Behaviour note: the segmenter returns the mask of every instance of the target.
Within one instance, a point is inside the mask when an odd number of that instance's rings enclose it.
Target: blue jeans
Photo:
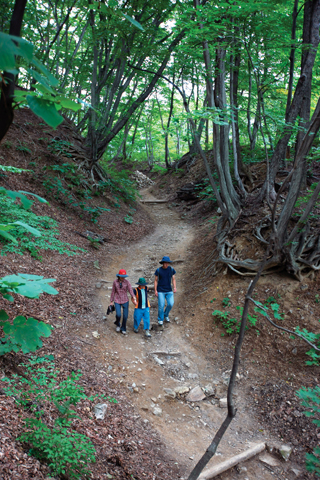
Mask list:
[[[116,321],[114,322],[116,326],[120,327],[121,315],[121,306],[123,310],[123,318],[121,327],[121,331],[126,331],[126,324],[128,316],[129,306],[129,301],[123,304],[119,304],[115,302],[114,302],[116,313]]]
[[[172,308],[174,304],[174,296],[173,292],[158,292],[158,322],[162,322],[164,321],[164,317],[168,317],[169,313]],[[167,305],[165,309],[165,300],[167,301]]]
[[[148,307],[143,309],[141,308],[135,308],[134,313],[134,329],[138,329],[141,321],[143,318],[144,330],[149,330],[150,328],[150,318],[149,307]]]

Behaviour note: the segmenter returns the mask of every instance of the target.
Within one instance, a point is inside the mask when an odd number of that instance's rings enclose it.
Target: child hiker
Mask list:
[[[145,336],[147,338],[151,337],[150,331],[150,313],[149,309],[150,305],[148,298],[148,290],[147,283],[144,277],[140,277],[137,283],[138,287],[133,289],[135,297],[136,303],[134,313],[134,332],[138,334],[138,330],[141,320],[143,319],[144,328]]]

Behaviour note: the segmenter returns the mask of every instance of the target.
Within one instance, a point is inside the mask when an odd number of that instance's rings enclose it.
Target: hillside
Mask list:
[[[41,222],[47,235],[43,241],[21,243],[19,248],[2,246],[1,275],[28,273],[56,279],[57,296],[43,295],[36,301],[16,295],[14,304],[2,298],[0,309],[5,309],[12,319],[15,315],[31,316],[53,326],[53,332],[38,352],[37,356],[53,355],[59,383],[79,369],[82,374],[78,381],[88,397],[104,394],[118,403],[109,402],[105,420],[96,420],[93,410],[97,400],[84,399],[75,409],[79,417],[73,421],[76,431],[89,437],[96,449],[96,462],[89,466],[94,479],[126,478],[167,480],[186,477],[208,445],[226,412],[219,404],[225,396],[236,337],[231,331],[236,324],[219,321],[223,316],[212,316],[212,311],[219,311],[229,319],[237,319],[250,280],[224,269],[217,277],[212,275],[213,242],[218,214],[213,200],[195,197],[184,200],[176,193],[191,183],[205,185],[204,167],[199,159],[170,174],[156,174],[154,186],[141,192],[143,200],[167,199],[165,204],[132,202],[128,185],[110,184],[97,196],[90,187],[90,179],[71,166],[76,155],[70,143],[81,149],[81,140],[66,121],[54,132],[27,110],[20,110],[0,149],[1,164],[31,170],[20,174],[5,173],[1,176],[0,185],[8,189],[32,192],[50,200],[49,206],[35,201],[31,211],[56,220],[56,226],[46,219]],[[294,393],[301,387],[313,387],[319,384],[319,367],[306,365],[308,347],[301,341],[275,329],[252,310],[250,314],[257,317],[255,324],[247,331],[236,390],[238,414],[220,447],[213,463],[244,449],[250,442],[267,441],[272,445],[278,440],[290,445],[293,450],[289,462],[280,461],[272,467],[256,458],[217,477],[226,480],[251,478],[315,478],[304,470],[304,454],[319,444],[320,430],[303,414],[304,408]],[[111,283],[120,268],[126,269],[133,285],[144,275],[151,285],[162,255],[170,255],[177,271],[178,291],[170,325],[162,333],[154,326],[151,339],[147,341],[132,332],[132,314],[128,322],[129,336],[124,338],[115,332],[113,318],[105,317]],[[319,333],[320,312],[318,275],[301,283],[281,271],[261,278],[254,297],[264,304],[277,303],[282,316],[281,325],[293,331],[296,325]],[[0,470],[3,479],[46,479],[50,472],[45,462],[28,455],[28,446],[17,439],[30,412],[17,403],[14,395],[6,395],[2,386],[0,392],[1,417],[0,436],[2,459]],[[1,378],[25,374],[25,365],[32,354],[11,353],[0,357]],[[253,215],[239,226],[238,235],[249,255],[258,249],[247,237],[258,219]],[[206,393],[201,401],[188,402],[185,395],[199,385]],[[45,403],[43,416],[52,428],[56,413],[53,406]],[[152,323],[156,325],[157,303],[152,297]],[[253,167],[253,179],[258,183],[260,164]],[[53,240],[54,227],[59,229],[58,243]],[[163,389],[172,390],[185,387],[173,396]],[[55,249],[42,250],[51,243]],[[161,414],[155,414],[155,408],[160,408]]]

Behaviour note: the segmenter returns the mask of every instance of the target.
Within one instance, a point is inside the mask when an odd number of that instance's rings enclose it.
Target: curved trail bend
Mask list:
[[[154,273],[163,255],[168,255],[175,260],[185,260],[174,264],[177,282],[177,292],[175,296],[175,304],[170,315],[171,323],[166,325],[162,333],[151,329],[152,339],[144,339],[142,322],[137,335],[133,331],[133,306],[130,300],[127,336],[116,333],[114,324],[115,316],[110,314],[104,322],[90,327],[99,331],[100,337],[93,354],[115,382],[126,386],[128,396],[144,422],[149,422],[160,434],[171,456],[175,457],[178,464],[189,473],[211,442],[212,438],[226,416],[226,409],[219,407],[219,400],[213,396],[198,402],[186,402],[185,394],[173,399],[167,398],[165,389],[177,389],[177,387],[205,387],[208,391],[215,388],[220,391],[220,396],[225,397],[228,373],[225,377],[218,372],[222,370],[209,362],[205,351],[193,344],[193,337],[186,326],[187,320],[180,312],[184,299],[184,289],[188,281],[188,251],[196,235],[194,228],[186,223],[163,203],[147,204],[143,205],[157,226],[152,233],[136,243],[121,248],[121,253],[113,256],[111,264],[101,266],[102,274],[100,278],[108,281],[102,289],[98,290],[99,301],[105,312],[109,303],[112,282],[120,268],[126,269],[133,287],[140,277],[144,276],[151,286],[154,280]],[[237,415],[219,446],[217,453],[208,465],[211,466],[245,450],[251,445],[266,440],[266,432],[259,431],[259,427],[245,406],[244,387],[240,381],[236,389]],[[268,480],[274,477],[258,461],[255,466],[251,465],[246,473],[237,475],[238,480],[251,478]],[[152,289],[150,298],[151,308],[151,324],[157,324],[157,300]],[[143,199],[154,199],[147,189],[141,192]],[[231,479],[235,475],[227,472],[218,478]],[[194,332],[197,328],[197,319],[195,315],[191,320]],[[208,307],[207,314],[211,316],[212,308]],[[254,476],[247,476],[251,469]]]

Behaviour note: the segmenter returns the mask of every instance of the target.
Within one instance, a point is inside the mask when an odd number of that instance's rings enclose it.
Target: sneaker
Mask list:
[[[121,332],[123,335],[127,335],[127,332],[125,331],[121,331]]]
[[[158,321],[158,325],[161,326],[163,325],[163,321]]]
[[[134,328],[134,333],[138,333],[138,329]]]
[[[120,332],[120,327],[118,325],[116,328],[116,332]]]
[[[145,337],[146,337],[150,338],[151,336],[150,331],[149,330],[145,330],[145,334],[144,332]]]
[[[165,317],[164,319],[166,323],[170,323],[170,321],[169,317]]]

